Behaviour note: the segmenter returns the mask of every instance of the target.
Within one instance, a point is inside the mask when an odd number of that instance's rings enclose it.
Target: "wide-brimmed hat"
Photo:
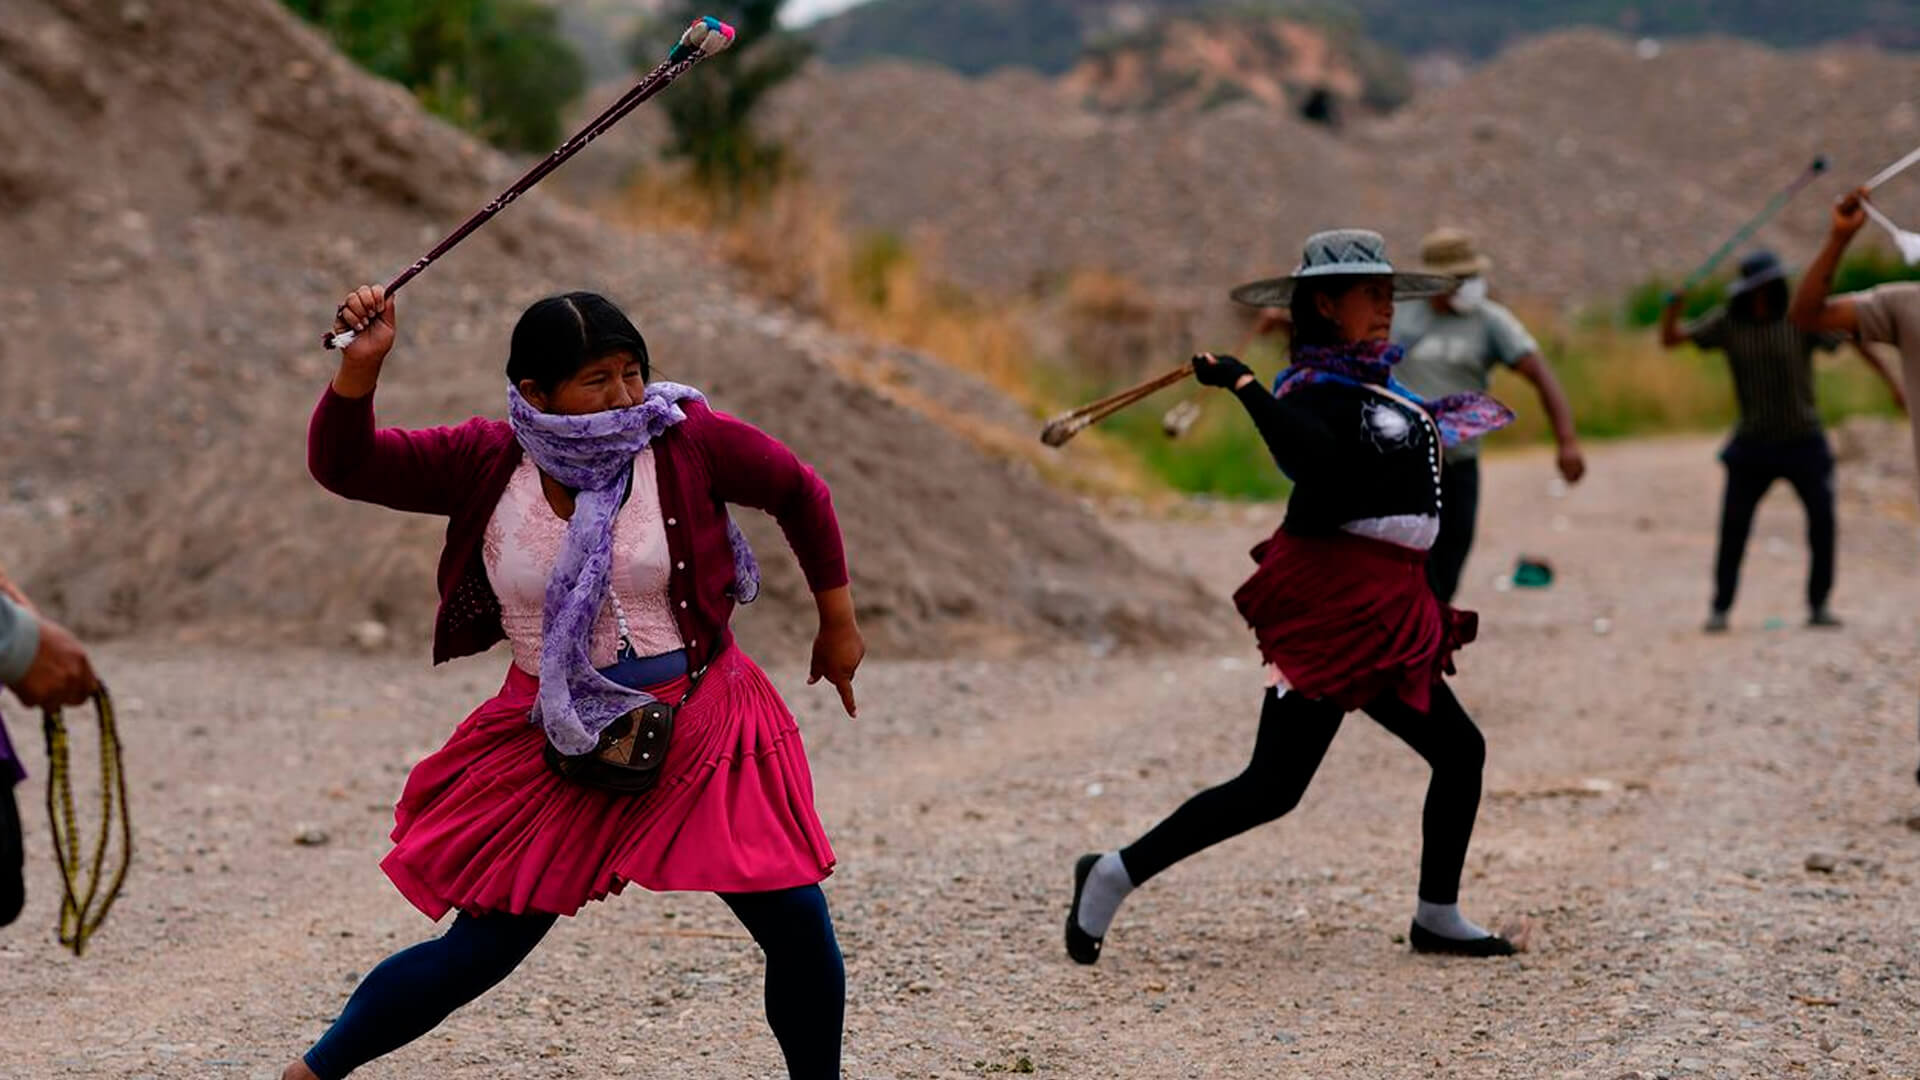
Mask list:
[[[1738,265],[1740,276],[1729,285],[1728,297],[1738,297],[1775,281],[1784,281],[1787,275],[1786,269],[1771,250],[1759,249],[1743,257]]]
[[[1485,275],[1492,268],[1492,261],[1478,250],[1475,237],[1465,230],[1449,227],[1441,227],[1428,234],[1421,242],[1420,251],[1421,269],[1427,272],[1462,277]]]
[[[1455,277],[1437,274],[1397,272],[1387,259],[1384,238],[1375,231],[1359,229],[1337,229],[1312,234],[1306,243],[1300,265],[1289,275],[1259,280],[1238,286],[1229,293],[1234,301],[1258,307],[1284,307],[1290,303],[1297,281],[1322,277],[1359,277],[1386,276],[1392,279],[1395,299],[1409,299],[1447,295],[1459,284]]]

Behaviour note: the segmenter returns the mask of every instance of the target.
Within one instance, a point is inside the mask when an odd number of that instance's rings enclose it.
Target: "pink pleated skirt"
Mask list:
[[[811,776],[798,727],[765,673],[737,647],[729,647],[711,666],[678,713],[662,780],[641,796],[610,794],[554,775],[543,759],[544,732],[529,720],[539,680],[511,665],[501,692],[466,718],[443,747],[414,766],[396,808],[393,849],[381,866],[408,901],[436,920],[450,911],[573,914],[588,902],[620,892],[629,882],[654,891],[759,892],[816,884],[831,873],[836,860],[814,808]],[[685,680],[650,692],[674,703],[685,691]]]

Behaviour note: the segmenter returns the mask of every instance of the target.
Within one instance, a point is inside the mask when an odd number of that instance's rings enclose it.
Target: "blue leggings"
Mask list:
[[[454,1011],[504,979],[533,949],[553,925],[557,916],[538,914],[459,916],[445,935],[394,954],[376,967],[356,989],[332,1027],[303,1058],[320,1080],[340,1080],[355,1069],[428,1033]],[[766,1015],[794,1080],[838,1080],[845,995],[844,966],[822,889],[814,885],[788,890],[720,896],[761,947],[767,958],[765,989]]]

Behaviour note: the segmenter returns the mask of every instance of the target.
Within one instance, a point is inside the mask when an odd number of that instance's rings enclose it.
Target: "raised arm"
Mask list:
[[[1669,349],[1675,348],[1690,341],[1689,337],[1682,327],[1680,317],[1685,305],[1685,293],[1677,290],[1669,294],[1662,310],[1660,325],[1660,344]]]
[[[372,401],[385,358],[394,343],[397,314],[394,302],[385,298],[379,286],[363,286],[346,299],[334,329],[355,329],[357,338],[342,351],[339,367],[310,421],[308,455],[310,472],[325,489],[344,497],[410,512],[451,514],[465,485],[457,471],[460,462],[471,460],[466,446],[488,422],[479,419],[460,427],[417,430],[377,429]]]
[[[1866,189],[1859,189],[1841,198],[1834,207],[1829,233],[1821,250],[1800,280],[1789,309],[1789,318],[1807,332],[1831,331],[1858,334],[1858,314],[1852,301],[1846,298],[1830,298],[1833,278],[1840,260],[1849,243],[1866,221],[1865,207]]]

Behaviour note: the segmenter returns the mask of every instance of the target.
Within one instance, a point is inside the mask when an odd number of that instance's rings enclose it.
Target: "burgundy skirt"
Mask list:
[[[1429,708],[1432,685],[1453,672],[1452,653],[1477,635],[1477,615],[1441,604],[1433,594],[1425,576],[1426,553],[1351,534],[1316,537],[1297,536],[1281,530],[1251,551],[1260,568],[1234,593],[1235,605],[1256,633],[1262,656],[1277,668],[1290,688],[1311,698],[1330,700],[1351,711],[1390,693],[1422,713]]]

